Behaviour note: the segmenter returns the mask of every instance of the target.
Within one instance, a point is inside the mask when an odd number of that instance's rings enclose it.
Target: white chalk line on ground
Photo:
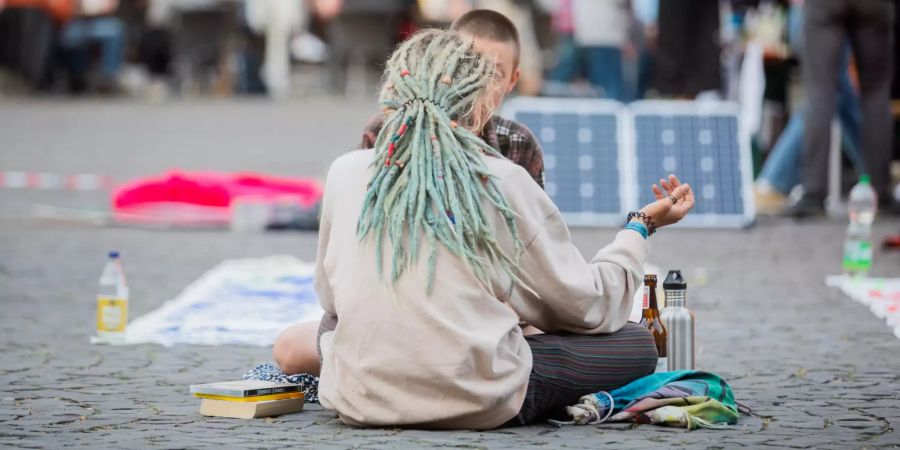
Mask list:
[[[0,171],[0,188],[11,189],[67,190],[84,191],[111,190],[116,184],[115,178],[107,175],[91,174],[78,174],[70,175],[45,172],[11,171]]]

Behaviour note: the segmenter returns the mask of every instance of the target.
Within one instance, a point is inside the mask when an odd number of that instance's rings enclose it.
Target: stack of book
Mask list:
[[[200,413],[207,416],[229,417],[246,419],[282,415],[301,411],[304,404],[304,394],[300,389],[300,385],[293,384],[251,380],[234,381],[194,385],[190,385],[190,392],[197,397],[202,399]]]

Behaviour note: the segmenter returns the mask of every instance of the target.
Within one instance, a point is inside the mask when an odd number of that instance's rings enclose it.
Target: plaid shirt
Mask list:
[[[495,115],[487,123],[482,131],[481,137],[492,147],[497,150],[508,159],[524,168],[533,178],[539,186],[544,187],[544,170],[542,150],[536,138],[528,128],[521,124],[512,120],[505,119]],[[373,148],[378,134],[383,126],[384,116],[379,115],[372,118],[365,127],[360,148]]]

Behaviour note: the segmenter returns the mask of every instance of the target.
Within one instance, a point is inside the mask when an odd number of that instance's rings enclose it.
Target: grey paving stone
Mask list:
[[[864,308],[823,286],[824,275],[838,271],[844,224],[815,221],[801,225],[779,220],[764,220],[747,231],[666,229],[653,237],[651,261],[665,268],[683,268],[690,278],[689,304],[697,316],[698,367],[722,374],[731,382],[737,399],[753,408],[755,417],[742,417],[739,425],[726,431],[668,429],[627,424],[558,428],[542,425],[489,431],[355,430],[340,424],[333,413],[312,405],[301,414],[280,417],[272,421],[205,418],[197,414],[198,402],[187,394],[188,384],[235,378],[252,365],[272,359],[269,348],[174,346],[99,347],[88,344],[95,314],[91,300],[105,250],[123,248],[132,291],[131,313],[134,318],[153,310],[223,259],[289,252],[310,261],[315,255],[316,233],[235,234],[215,231],[155,231],[52,223],[29,218],[34,203],[81,208],[103,208],[109,199],[91,192],[0,191],[0,446],[122,448],[276,447],[281,448],[572,448],[894,448],[900,445],[900,359],[900,342]],[[67,173],[103,172],[127,177],[161,172],[176,162],[185,167],[218,170],[255,170],[285,175],[321,175],[334,157],[357,143],[359,127],[375,109],[374,101],[356,103],[333,99],[307,99],[302,103],[177,102],[157,108],[126,102],[112,104],[51,102],[0,104],[0,168]],[[574,243],[587,256],[612,238],[615,229],[572,228]],[[897,275],[898,257],[877,251],[874,275]],[[878,219],[875,237],[898,230],[900,221]],[[50,119],[61,125],[51,134],[34,125]],[[705,285],[692,277],[699,267],[708,272]]]

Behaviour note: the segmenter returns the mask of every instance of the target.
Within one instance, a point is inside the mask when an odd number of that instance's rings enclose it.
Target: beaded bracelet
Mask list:
[[[645,213],[641,211],[633,211],[628,213],[626,220],[626,224],[630,222],[635,218],[640,218],[641,220],[646,226],[648,230],[648,235],[653,235],[656,231],[656,227],[651,217]]]

